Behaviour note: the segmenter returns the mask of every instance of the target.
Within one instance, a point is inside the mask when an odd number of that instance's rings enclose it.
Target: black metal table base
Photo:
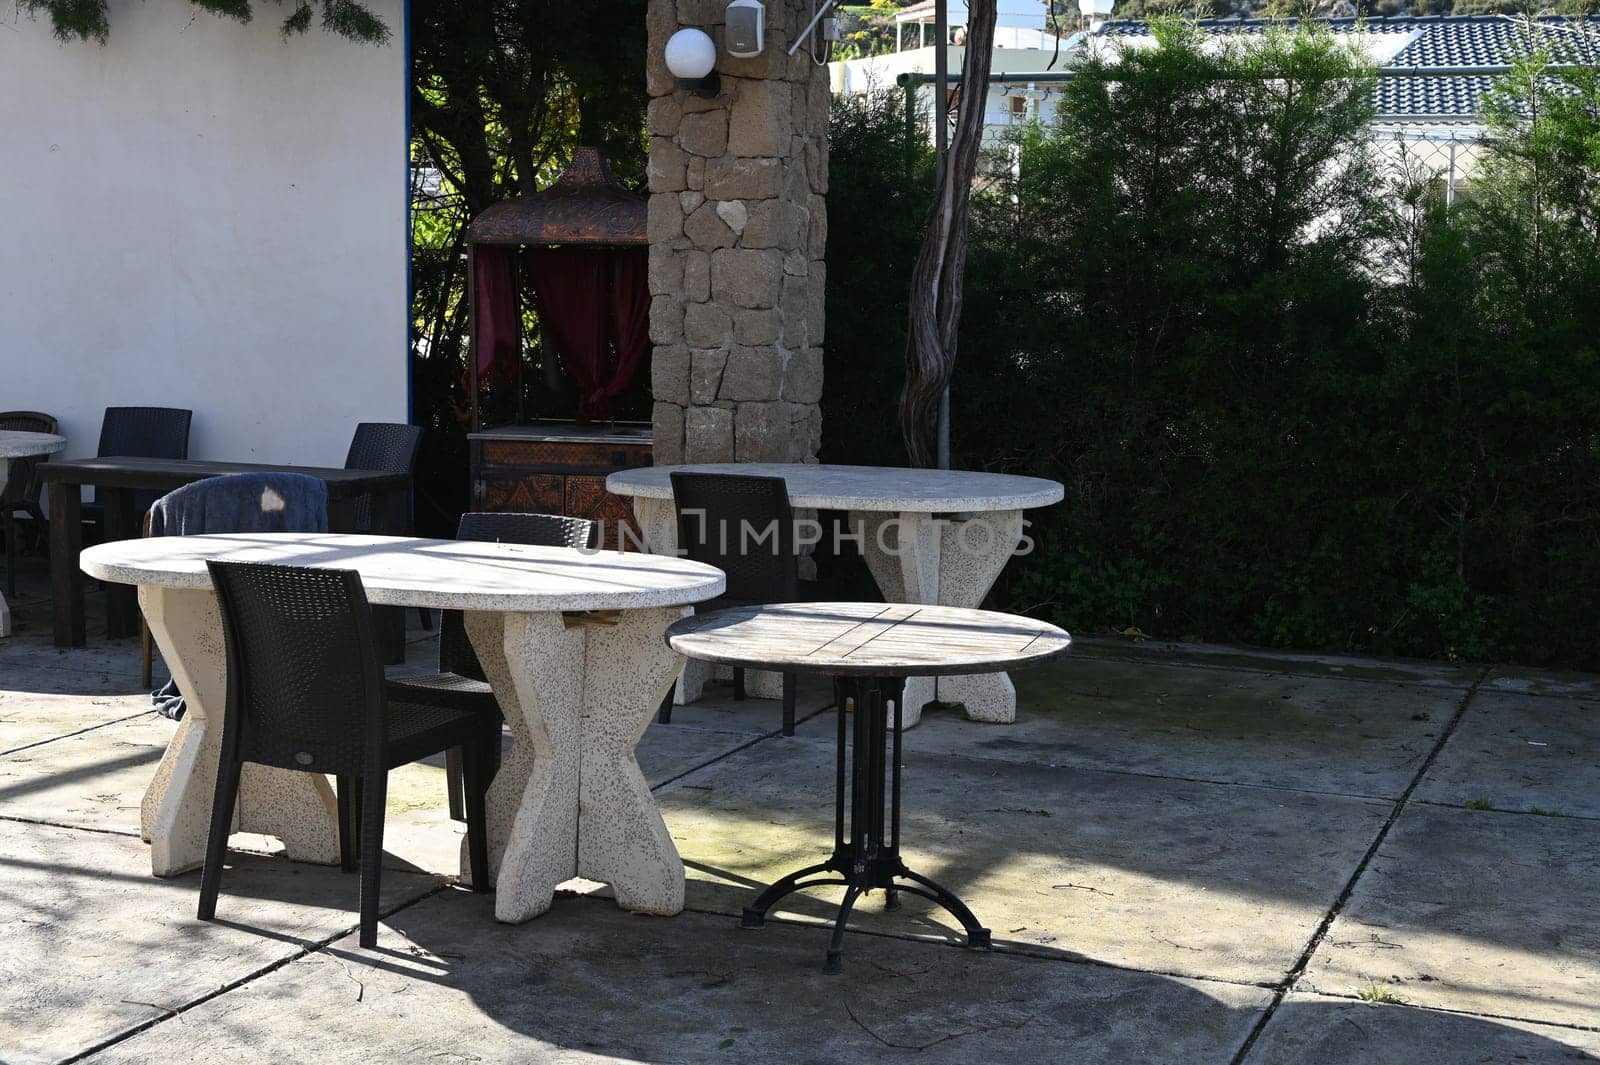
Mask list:
[[[836,779],[836,835],[833,855],[829,859],[787,875],[764,890],[755,903],[743,910],[742,927],[760,928],[773,905],[792,892],[820,886],[844,886],[847,890],[835,921],[824,972],[841,973],[844,934],[850,913],[861,896],[878,888],[885,891],[885,909],[898,909],[900,891],[915,894],[944,908],[962,923],[969,948],[989,948],[991,934],[958,897],[931,879],[908,868],[900,857],[901,735],[903,678],[844,677],[834,680],[838,723]],[[888,758],[889,707],[893,705],[893,759]],[[846,707],[853,707],[851,742],[847,745]],[[848,837],[846,811],[847,782],[849,796]],[[848,783],[846,774],[847,746],[850,752]]]

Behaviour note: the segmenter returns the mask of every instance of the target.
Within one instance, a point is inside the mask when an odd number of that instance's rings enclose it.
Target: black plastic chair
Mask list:
[[[697,614],[736,607],[795,601],[798,597],[798,548],[793,511],[783,479],[742,475],[675,472],[670,475],[677,514],[678,547],[689,559],[718,567],[726,574],[725,592],[717,599],[695,605]],[[796,675],[783,674],[782,707],[782,735],[795,734]],[[733,670],[735,700],[746,698],[744,669]],[[659,710],[658,721],[670,723],[673,696],[669,695]]]
[[[484,715],[387,699],[369,605],[356,571],[209,561],[208,565],[220,605],[226,646],[228,685],[222,744],[198,909],[200,920],[213,920],[243,763],[336,776],[342,869],[353,872],[360,849],[360,944],[366,948],[376,944],[387,771],[457,746],[464,751],[470,867],[474,891],[488,891],[485,795],[490,747],[498,748],[499,728]]]
[[[97,452],[98,458],[115,456],[169,459],[187,459],[193,411],[185,409],[158,407],[107,407],[104,414]],[[100,488],[94,488],[90,502],[84,504],[82,510],[84,520],[98,523],[103,520],[103,505],[99,497]],[[153,490],[139,490],[134,493],[136,513],[142,516],[162,493]]]
[[[422,427],[403,423],[364,423],[358,423],[347,453],[344,468],[413,474],[418,450],[423,433]],[[363,493],[352,500],[354,527],[350,532],[369,533],[373,526],[373,502],[371,494]],[[405,511],[403,527],[391,531],[397,535],[411,535],[412,509],[408,502]],[[431,616],[428,610],[419,608],[418,613],[424,628],[431,629]],[[402,644],[398,661],[403,661],[403,622],[396,621],[396,637]]]
[[[37,471],[41,457],[10,459],[7,484],[0,496],[0,534],[5,538],[7,571],[5,595],[16,597],[16,577],[17,541],[16,515],[19,511],[28,515],[37,531],[43,528],[45,519],[40,504],[41,483]],[[55,434],[58,430],[57,420],[49,415],[27,411],[0,412],[0,431],[17,431]]]
[[[423,431],[421,427],[402,423],[364,423],[357,425],[344,465],[345,469],[375,470],[384,472],[412,474]],[[372,527],[372,499],[370,495],[361,495],[354,500],[356,532],[368,532]],[[406,528],[403,532],[409,532],[409,507]]]
[[[393,678],[388,681],[389,698],[476,713],[494,721],[497,737],[503,716],[467,634],[461,611],[444,611],[440,620],[438,672]],[[601,525],[586,519],[527,513],[464,513],[458,526],[456,540],[498,542],[552,547],[599,548]],[[451,818],[463,820],[463,752],[454,748],[446,754],[447,783]],[[497,742],[489,771],[491,776],[498,767],[500,750]]]

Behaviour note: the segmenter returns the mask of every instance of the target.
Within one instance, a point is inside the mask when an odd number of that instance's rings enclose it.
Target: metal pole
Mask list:
[[[1452,135],[1449,145],[1449,165],[1446,190],[1446,207],[1454,207],[1457,163],[1457,143]]]
[[[810,37],[819,24],[837,4],[839,0],[825,0],[819,9],[815,7],[815,0],[813,0],[814,6],[814,13],[809,23],[802,29],[789,49],[787,54],[792,57],[804,45],[812,44],[812,56],[816,56],[814,45]]]
[[[948,133],[949,80],[948,55],[949,29],[948,0],[935,0],[936,18],[935,96],[936,100],[934,111],[936,122],[935,138],[936,190],[948,180],[946,169]],[[940,398],[937,426],[936,458],[939,469],[950,468],[950,390],[947,384]]]
[[[950,79],[948,64],[947,44],[949,37],[948,12],[948,0],[936,0],[935,86],[947,86]],[[948,89],[938,95],[934,109],[935,125],[935,151],[936,171],[940,181],[944,176],[944,161],[948,140]]]
[[[471,394],[471,431],[477,432],[482,430],[480,403],[480,387],[478,367],[475,280],[476,244],[469,240],[467,247],[467,263],[466,296],[468,311],[468,340],[467,345]],[[908,91],[915,90],[908,86]]]
[[[904,147],[906,188],[909,190],[915,174],[916,142],[917,144],[916,116],[917,84],[908,81],[904,83],[905,99],[904,135],[905,139]]]

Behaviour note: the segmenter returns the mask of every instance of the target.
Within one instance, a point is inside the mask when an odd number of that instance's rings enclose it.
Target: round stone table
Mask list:
[[[668,625],[689,613],[688,605],[722,593],[722,571],[682,559],[505,544],[328,534],[239,534],[151,538],[98,545],[81,553],[83,571],[105,581],[138,585],[140,606],[185,698],[187,711],[143,800],[142,825],[156,876],[171,876],[203,864],[226,693],[226,661],[218,608],[205,563],[211,559],[353,569],[360,573],[371,604],[463,610],[466,628],[512,732],[514,746],[491,784],[488,799],[488,846],[499,920],[518,923],[546,911],[558,883],[579,876],[611,884],[620,907],[667,916],[683,909],[684,869],[636,761],[634,749],[682,663],[663,638]],[[246,765],[234,829],[278,836],[291,858],[335,865],[339,859],[335,797],[324,776]],[[461,875],[471,875],[465,852]]]
[[[647,548],[661,554],[676,554],[676,521],[669,475],[676,470],[784,478],[793,507],[848,511],[854,540],[886,601],[968,608],[979,606],[1008,560],[1024,545],[1024,510],[1056,504],[1064,497],[1061,484],[1038,478],[971,471],[834,465],[732,463],[648,467],[614,473],[606,481],[610,492],[631,498]],[[904,726],[915,726],[926,703],[935,700],[963,704],[970,719],[1007,724],[1015,720],[1015,689],[1003,671],[989,674],[910,678],[906,681]],[[690,665],[676,693],[681,702],[696,698],[710,670]],[[775,697],[771,674],[751,684],[759,694]]]
[[[52,455],[64,449],[68,443],[64,437],[52,434],[20,431],[0,431],[0,496],[4,493],[9,477],[9,467],[12,460]],[[10,636],[12,630],[10,610],[3,594],[0,594],[0,637]]]
[[[691,658],[736,667],[816,673],[834,678],[837,725],[835,844],[830,858],[787,875],[767,888],[743,913],[743,927],[761,927],[771,907],[790,893],[813,886],[845,885],[824,971],[840,972],[844,933],[851,910],[862,894],[882,888],[888,909],[896,908],[901,890],[921,896],[946,909],[962,923],[971,947],[988,947],[991,933],[953,892],[905,865],[900,855],[902,743],[902,718],[911,705],[903,695],[907,676],[968,675],[1037,663],[1068,650],[1071,637],[1055,626],[1023,617],[975,610],[903,604],[803,603],[729,609],[686,618],[667,630],[671,647]],[[888,734],[895,736],[892,758],[888,751]]]

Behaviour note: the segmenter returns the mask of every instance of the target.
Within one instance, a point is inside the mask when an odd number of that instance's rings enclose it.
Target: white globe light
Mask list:
[[[675,33],[666,44],[664,57],[667,68],[677,78],[690,81],[702,79],[711,73],[715,66],[717,55],[715,43],[710,36],[701,30],[687,27]]]
[[[1078,0],[1081,13],[1086,16],[1108,16],[1112,13],[1113,5],[1113,0]]]

